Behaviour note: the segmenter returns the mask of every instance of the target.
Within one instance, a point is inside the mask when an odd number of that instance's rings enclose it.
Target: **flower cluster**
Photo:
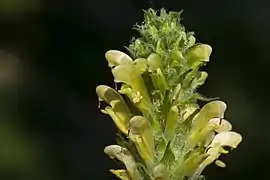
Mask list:
[[[196,92],[197,88],[205,83],[208,73],[198,70],[209,61],[212,49],[209,45],[197,43],[193,33],[186,32],[185,28],[180,23],[180,13],[172,12],[167,13],[163,8],[158,16],[156,11],[149,9],[145,14],[145,20],[141,26],[136,26],[142,37],[133,40],[128,48],[130,56],[123,52],[116,50],[110,50],[106,52],[105,56],[112,71],[115,83],[121,84],[121,88],[117,90],[105,85],[99,85],[96,89],[99,100],[106,102],[107,106],[102,112],[109,115],[119,130],[118,145],[108,145],[104,151],[110,158],[117,159],[125,165],[125,169],[115,170],[109,170],[119,178],[123,180],[182,180],[186,178],[193,180],[198,179],[205,167],[214,162],[221,167],[225,167],[224,163],[218,159],[220,155],[228,153],[223,147],[236,148],[242,139],[241,135],[232,131],[232,126],[224,117],[226,104],[219,100],[206,98]],[[203,107],[199,107],[197,100],[209,101]]]

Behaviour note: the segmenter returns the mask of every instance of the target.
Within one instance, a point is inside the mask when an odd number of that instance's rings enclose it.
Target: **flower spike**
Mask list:
[[[230,152],[223,147],[228,146],[233,149],[238,147],[242,140],[242,135],[232,130],[232,125],[225,117],[226,103],[216,98],[207,98],[197,92],[198,88],[206,82],[208,73],[199,69],[209,62],[212,51],[211,45],[196,42],[193,32],[188,32],[181,22],[181,12],[168,12],[164,9],[157,11],[150,9],[144,12],[144,22],[134,28],[139,32],[140,37],[132,39],[128,48],[129,54],[116,50],[109,50],[105,53],[105,57],[111,70],[115,82],[121,86],[118,91],[105,85],[100,85],[96,89],[99,101],[104,101],[108,105],[101,111],[109,115],[120,131],[117,141],[118,145],[107,146],[103,151],[111,158],[121,161],[126,168],[117,170],[111,169],[110,172],[120,179],[125,180],[196,180],[203,179],[202,171],[209,165],[213,163],[222,168],[227,165],[218,158],[222,155]],[[204,107],[199,105],[198,100],[205,102]]]

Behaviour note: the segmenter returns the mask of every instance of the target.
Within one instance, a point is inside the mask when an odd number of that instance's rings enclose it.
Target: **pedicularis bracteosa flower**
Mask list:
[[[143,24],[135,26],[141,36],[133,39],[127,49],[130,55],[117,50],[108,50],[105,55],[114,77],[114,82],[122,86],[118,90],[105,85],[97,86],[96,91],[100,101],[104,101],[108,106],[102,112],[109,115],[119,130],[118,145],[110,145],[105,148],[104,152],[111,158],[119,160],[125,165],[124,169],[110,171],[122,180],[195,180],[202,177],[201,173],[209,164],[214,163],[223,168],[226,164],[218,159],[220,155],[228,153],[224,146],[236,148],[242,139],[241,135],[232,131],[232,125],[223,117],[227,107],[224,102],[216,99],[209,99],[204,97],[195,90],[203,84],[208,76],[207,72],[201,71],[200,67],[206,64],[209,60],[212,50],[211,46],[196,42],[194,33],[186,31],[180,20],[181,12],[166,12],[163,8],[158,15],[152,8],[144,12],[145,18]],[[206,102],[202,108],[198,104],[198,100]]]

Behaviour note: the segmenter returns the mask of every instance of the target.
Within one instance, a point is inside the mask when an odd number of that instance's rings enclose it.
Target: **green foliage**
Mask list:
[[[111,145],[106,147],[104,151],[111,157],[123,162],[127,168],[120,170],[110,170],[119,178],[125,180],[140,180],[144,179],[161,180],[182,180],[186,178],[190,180],[198,179],[205,167],[213,162],[222,167],[226,165],[218,159],[221,154],[228,153],[222,146],[229,146],[235,149],[242,139],[241,135],[231,130],[233,126],[223,117],[227,106],[224,102],[204,97],[197,92],[198,87],[204,84],[208,74],[199,68],[209,62],[212,49],[210,45],[195,42],[194,33],[186,31],[184,27],[180,22],[182,12],[167,12],[162,8],[159,15],[152,9],[144,11],[145,19],[141,26],[136,24],[135,28],[141,36],[132,40],[128,48],[131,56],[116,50],[108,50],[105,55],[114,77],[114,82],[121,84],[120,90],[115,90],[105,85],[98,86],[96,90],[100,101],[105,101],[108,105],[102,112],[110,116],[120,131],[119,145]],[[212,101],[200,108],[196,100]],[[123,136],[128,137],[127,141]]]

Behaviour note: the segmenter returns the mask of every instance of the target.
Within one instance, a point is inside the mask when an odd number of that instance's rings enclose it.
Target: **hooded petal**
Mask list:
[[[112,106],[114,109],[115,102],[118,101],[119,101],[119,109],[123,109],[121,110],[127,114],[131,114],[130,113],[129,109],[125,101],[121,95],[115,90],[108,86],[104,85],[100,85],[96,87],[96,92],[99,98],[99,101],[104,101],[108,104]]]
[[[163,67],[162,62],[159,56],[160,55],[158,55],[154,53],[152,53],[147,59],[148,64],[149,68],[150,73],[151,72],[156,70],[159,69],[163,71]]]
[[[141,101],[137,102],[145,105],[143,106],[146,106],[148,110],[151,108],[151,101],[146,87],[143,79],[137,69],[136,70],[134,66],[118,66],[113,69],[112,70],[113,75],[114,77],[114,81],[117,83],[123,83],[131,87],[133,92],[137,94],[139,92],[140,95],[142,96]],[[132,101],[134,100],[132,99],[131,99]]]
[[[104,101],[108,103],[111,107],[109,107],[109,106],[105,108],[104,112],[110,115],[117,127],[125,134],[127,134],[128,130],[127,127],[129,119],[132,117],[131,113],[128,107],[123,98],[118,92],[113,89],[109,87],[104,85],[101,85],[96,88],[97,95],[98,93],[99,99],[100,101]]]
[[[136,163],[133,157],[127,149],[122,147],[118,145],[111,145],[106,147],[105,147],[104,151],[109,157],[113,159],[115,158],[124,163],[127,169],[127,171],[129,175],[132,180],[142,180],[142,179],[138,171]]]
[[[155,161],[155,153],[154,138],[152,130],[149,123],[146,118],[145,118],[142,116],[133,116],[135,117],[131,118],[129,123],[130,137],[134,142],[138,151],[138,152],[143,159],[147,165],[149,167],[153,166],[153,165]]]
[[[199,45],[195,45],[189,49],[186,55],[187,59],[187,62],[190,68],[195,69],[199,67],[202,63],[210,61],[209,60],[210,56],[212,52],[212,47],[206,44],[197,44]]]
[[[120,51],[116,50],[110,50],[106,52],[105,56],[108,62],[110,68],[111,67],[112,67],[120,65],[131,65],[133,64],[133,60],[126,54]]]
[[[194,117],[192,127],[193,125],[193,129],[196,131],[200,129],[204,128],[204,126],[208,123],[210,119],[215,118],[223,118],[224,116],[225,111],[227,107],[225,103],[221,101],[212,101],[203,106],[203,107],[199,113]]]
[[[214,131],[220,133],[220,132],[229,131],[232,129],[232,125],[226,120],[221,118],[214,118],[210,119],[208,124],[204,127],[204,129],[199,132],[198,132],[197,136],[200,136],[202,141],[203,142],[198,142],[200,146],[200,143],[203,143],[205,147],[209,146],[209,145],[212,141],[214,139],[215,135]]]
[[[222,118],[224,117],[224,113],[226,109],[226,105],[224,102],[220,101],[214,101],[207,103],[201,110],[198,114],[196,114],[194,118],[192,123],[192,127],[189,133],[189,147],[192,148],[198,144],[204,143],[205,140],[211,131],[218,127],[211,125],[213,124],[209,124],[210,119],[215,118],[215,117]]]
[[[145,100],[143,101],[147,101],[151,102],[148,94],[147,89],[141,76],[141,75],[142,68],[137,65],[136,67],[136,63],[134,64],[133,60],[126,54],[120,51],[114,50],[110,50],[105,55],[110,67],[116,67],[112,69],[112,72],[114,77],[114,81],[117,83],[124,83],[132,87],[133,91],[137,92],[138,90]],[[140,66],[144,64],[145,64],[145,60],[140,63]],[[142,60],[138,60],[137,63],[141,61]]]

